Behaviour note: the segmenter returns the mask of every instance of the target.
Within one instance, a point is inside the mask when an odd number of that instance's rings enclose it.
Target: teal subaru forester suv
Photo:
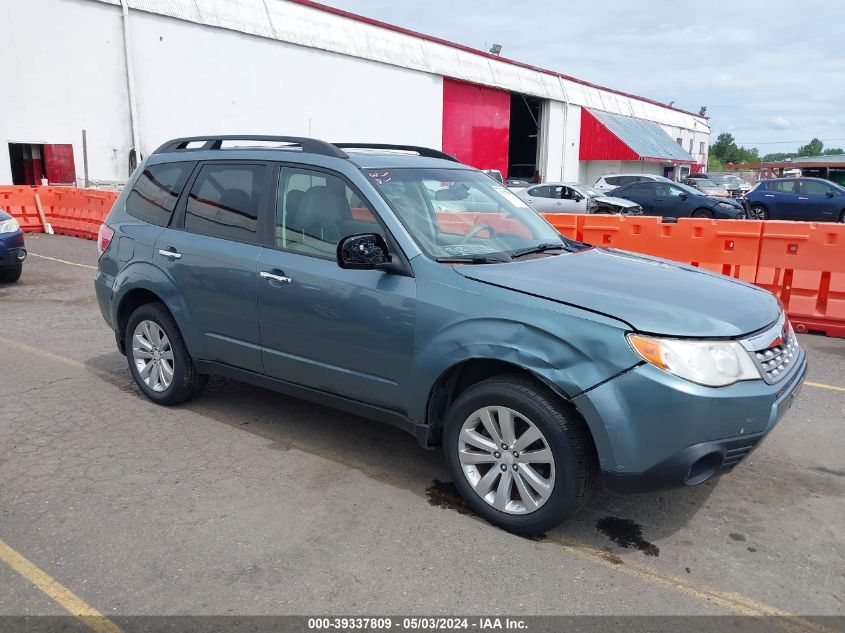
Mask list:
[[[473,510],[504,529],[533,534],[554,527],[578,509],[598,484],[615,491],[643,491],[697,485],[732,469],[756,447],[787,411],[806,374],[805,356],[776,297],[740,281],[652,257],[575,242],[564,237],[500,183],[438,151],[421,147],[323,142],[305,137],[187,137],[162,144],[134,173],[100,231],[95,294],[140,390],[155,403],[172,406],[200,393],[209,373],[227,376],[395,425],[411,432],[424,447],[442,446],[455,484]]]

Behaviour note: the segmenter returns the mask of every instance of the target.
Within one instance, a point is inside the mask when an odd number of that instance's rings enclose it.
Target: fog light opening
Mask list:
[[[22,249],[21,248],[18,252],[17,257],[19,261],[23,261],[27,256],[27,254],[26,250]]]
[[[724,460],[724,456],[720,453],[714,452],[706,455],[695,462],[690,468],[685,481],[686,484],[692,486],[700,484],[711,478],[722,464]]]

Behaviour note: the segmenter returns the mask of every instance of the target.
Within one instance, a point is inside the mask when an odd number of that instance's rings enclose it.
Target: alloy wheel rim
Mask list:
[[[458,456],[464,476],[476,494],[489,505],[507,514],[527,514],[537,511],[548,501],[554,488],[555,478],[554,458],[547,440],[538,427],[525,416],[510,408],[497,406],[488,406],[477,410],[468,417],[462,426],[458,440]]]
[[[174,358],[172,346],[164,330],[156,322],[149,320],[143,320],[136,326],[132,339],[132,357],[138,374],[143,382],[152,390],[160,393],[166,391],[172,383],[174,375]]]
[[[758,207],[752,207],[749,212],[750,219],[761,220],[765,219],[765,211]]]

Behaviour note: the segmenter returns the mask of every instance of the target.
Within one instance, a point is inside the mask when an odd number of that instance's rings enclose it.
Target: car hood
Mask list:
[[[620,207],[627,208],[638,206],[640,204],[627,199],[610,196],[596,196],[592,199],[598,202],[615,205]]]
[[[776,298],[766,291],[725,276],[647,256],[614,249],[590,248],[582,251],[500,264],[456,266],[456,271],[467,278],[582,308],[621,320],[637,331],[675,336],[702,337],[734,337],[758,330],[772,323],[779,317],[781,310]]]

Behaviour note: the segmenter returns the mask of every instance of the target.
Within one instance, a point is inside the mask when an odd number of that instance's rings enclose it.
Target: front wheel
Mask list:
[[[711,219],[713,218],[713,214],[711,211],[704,209],[699,209],[694,211],[691,217],[696,218],[702,218]]]
[[[455,485],[472,509],[492,523],[512,532],[532,534],[542,533],[560,524],[584,504],[595,486],[597,466],[592,444],[582,423],[557,397],[546,389],[520,376],[504,376],[483,381],[469,388],[452,405],[448,413],[444,438],[444,451]]]
[[[163,405],[175,405],[197,396],[209,378],[197,371],[173,316],[162,303],[151,303],[140,306],[132,313],[127,324],[125,345],[130,371],[137,385],[150,400]]]
[[[754,220],[768,220],[768,214],[767,210],[763,207],[759,205],[754,205],[750,207],[748,218]]]
[[[13,283],[18,281],[21,276],[22,272],[22,264],[17,265],[12,267],[0,269],[0,282],[7,283]]]
[[[841,223],[845,223],[845,210],[843,210],[840,215],[839,218],[839,222]]]

